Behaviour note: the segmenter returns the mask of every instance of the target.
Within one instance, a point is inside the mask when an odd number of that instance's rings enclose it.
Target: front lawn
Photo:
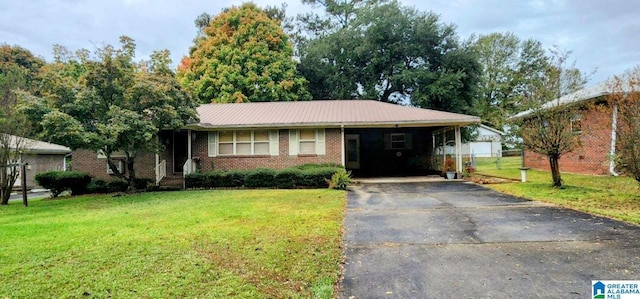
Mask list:
[[[132,297],[159,298],[164,297],[213,298],[291,298],[300,297],[333,298],[335,286],[340,276],[342,225],[346,197],[344,191],[324,190],[259,190],[191,191],[151,193],[114,197],[110,195],[92,196],[54,200],[33,200],[27,208],[16,202],[0,207],[0,278],[0,298],[62,298],[97,297],[128,298]]]
[[[552,203],[578,210],[610,217],[640,224],[640,191],[637,183],[634,179],[627,177],[597,176],[562,173],[564,184],[563,188],[551,188],[551,175],[548,171],[528,170],[527,175],[528,183],[514,183],[485,185],[490,188],[501,192],[535,200]],[[507,178],[520,179],[520,157],[507,157],[501,159],[501,169],[497,169],[495,159],[478,160],[476,173]]]

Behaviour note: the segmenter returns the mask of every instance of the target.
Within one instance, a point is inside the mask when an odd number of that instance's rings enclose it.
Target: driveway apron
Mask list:
[[[345,266],[340,288],[340,298],[590,298],[592,280],[640,280],[640,226],[625,223],[498,193],[471,183],[461,182],[441,182],[437,183],[364,184],[352,188],[348,195],[348,204],[345,222]]]

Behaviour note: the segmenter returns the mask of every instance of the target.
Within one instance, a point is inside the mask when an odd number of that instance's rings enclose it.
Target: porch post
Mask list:
[[[461,137],[461,133],[460,126],[456,126],[455,129],[455,134],[456,154],[456,171],[460,173],[461,171],[462,173],[462,155],[461,150],[462,152]]]
[[[192,131],[190,128],[188,131],[188,155],[187,159],[192,159]]]
[[[443,129],[442,134],[443,139],[442,144],[442,153],[443,155],[441,163],[442,162],[441,168],[444,169],[445,162],[446,158],[446,129]]]
[[[346,157],[345,140],[344,125],[341,125],[341,153],[342,166],[345,167],[346,167]]]

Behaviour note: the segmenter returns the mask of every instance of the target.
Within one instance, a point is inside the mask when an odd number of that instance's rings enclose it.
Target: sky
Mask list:
[[[458,34],[463,40],[471,36],[499,32],[512,32],[522,39],[534,39],[540,41],[545,49],[556,47],[562,50],[572,51],[571,58],[580,70],[591,75],[588,85],[596,84],[640,64],[640,0],[479,0],[400,0],[404,5],[411,6],[423,11],[431,11],[441,16],[442,22],[456,25]],[[195,18],[204,12],[216,15],[224,8],[241,4],[245,1],[227,0],[5,0],[0,0],[0,43],[20,46],[51,62],[53,45],[58,44],[73,50],[84,48],[92,50],[107,44],[118,45],[119,36],[126,35],[134,39],[137,45],[137,59],[143,59],[155,50],[169,49],[175,65],[187,53],[197,32],[194,23]],[[307,12],[314,9],[298,0],[253,0],[259,6],[287,4],[287,14],[293,16],[300,12]]]

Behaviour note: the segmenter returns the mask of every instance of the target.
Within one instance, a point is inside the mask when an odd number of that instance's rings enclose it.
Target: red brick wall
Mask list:
[[[107,172],[106,159],[97,157],[97,153],[95,151],[83,149],[78,149],[73,152],[72,159],[72,169],[76,171],[81,171],[86,172],[95,177],[107,180],[111,180],[117,178],[113,175],[109,175]],[[143,153],[137,155],[134,165],[137,178],[146,178],[155,179],[155,154]],[[118,160],[116,157],[112,160]]]
[[[604,175],[609,174],[609,158],[611,138],[611,113],[594,109],[589,109],[582,117],[582,132],[580,135],[580,141],[581,145],[572,152],[562,155],[559,161],[561,171],[568,172],[586,174]],[[549,170],[549,162],[547,157],[536,154],[529,151],[525,151],[525,166],[537,169]]]
[[[342,163],[341,130],[337,129],[325,129],[325,137],[326,151],[325,155],[316,155],[294,156],[289,156],[289,130],[283,129],[279,130],[279,156],[256,156],[208,157],[208,132],[196,132],[196,138],[192,150],[193,157],[201,157],[200,163],[202,171],[217,170],[224,170],[264,168],[280,169],[301,164],[314,163]]]

